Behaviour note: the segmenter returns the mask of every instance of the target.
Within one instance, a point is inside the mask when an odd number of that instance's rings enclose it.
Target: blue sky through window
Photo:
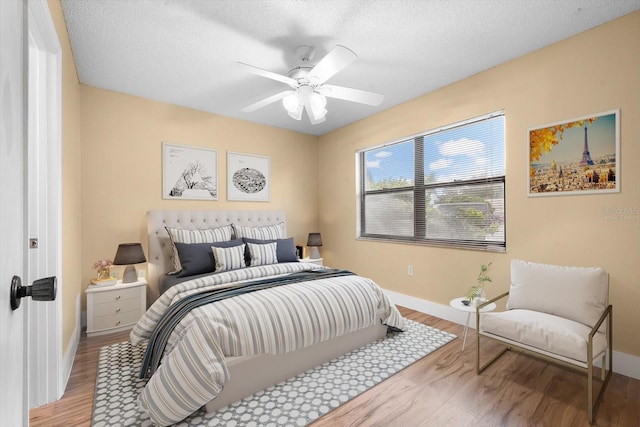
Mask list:
[[[426,177],[433,176],[436,182],[445,182],[504,175],[504,115],[472,123],[424,136],[425,172]],[[414,170],[414,144],[413,139],[366,152],[367,175],[375,182],[387,179],[407,179],[410,186],[413,182]]]

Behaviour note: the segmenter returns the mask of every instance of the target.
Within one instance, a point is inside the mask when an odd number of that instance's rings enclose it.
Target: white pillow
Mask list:
[[[226,248],[223,248],[212,246],[212,249],[215,262],[215,272],[229,271],[246,267],[244,255],[245,251],[245,243],[240,245]]]
[[[275,225],[256,227],[250,227],[233,224],[232,225],[235,232],[235,238],[242,238],[242,237],[254,239],[267,240],[281,239],[286,238],[285,231],[284,222]]]
[[[593,327],[608,305],[608,274],[601,268],[560,266],[534,263],[520,260],[511,260],[511,285],[506,309],[526,309],[555,315],[576,321]]]
[[[229,241],[231,240],[232,228],[230,224],[225,226],[216,228],[193,230],[165,227],[169,235],[173,251],[174,273],[180,272],[182,268],[180,263],[179,256],[175,243],[209,243]]]
[[[254,266],[274,264],[278,264],[277,253],[277,242],[271,242],[273,243],[259,244],[247,243],[248,248],[250,256],[250,266]]]

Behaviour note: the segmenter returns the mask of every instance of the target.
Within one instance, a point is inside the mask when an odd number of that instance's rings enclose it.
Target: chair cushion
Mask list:
[[[481,314],[480,331],[506,338],[550,353],[562,356],[582,362],[587,364],[587,356],[588,336],[591,329],[581,323],[561,317],[535,311],[518,309],[502,312]],[[593,342],[593,356],[596,356],[606,349],[607,343],[605,334],[599,332],[594,335]]]
[[[601,268],[560,266],[534,263],[520,260],[511,260],[511,283],[507,309],[524,309],[547,313],[576,321],[591,327],[596,323],[608,305],[608,274]]]

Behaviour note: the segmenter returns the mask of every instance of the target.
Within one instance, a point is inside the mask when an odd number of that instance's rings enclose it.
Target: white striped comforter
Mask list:
[[[399,329],[404,329],[404,319],[378,286],[369,279],[354,275],[305,282],[273,288],[239,296],[195,309],[181,321],[170,337],[162,363],[140,394],[138,401],[141,410],[146,411],[156,425],[169,425],[180,421],[211,400],[222,390],[223,384],[230,378],[224,357],[266,354],[279,354],[303,348],[380,322]],[[130,336],[131,342],[136,345],[146,341],[164,312],[172,303],[192,293],[254,279],[306,270],[324,268],[310,263],[285,263],[234,270],[181,283],[167,290],[150,308],[133,329]]]

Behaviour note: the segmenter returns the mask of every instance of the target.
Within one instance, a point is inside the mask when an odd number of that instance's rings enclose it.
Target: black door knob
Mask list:
[[[13,276],[11,284],[11,293],[10,298],[12,310],[16,310],[20,305],[20,299],[24,297],[31,296],[34,301],[51,301],[55,300],[57,287],[57,280],[55,276],[35,280],[31,286],[22,287],[20,276]]]

